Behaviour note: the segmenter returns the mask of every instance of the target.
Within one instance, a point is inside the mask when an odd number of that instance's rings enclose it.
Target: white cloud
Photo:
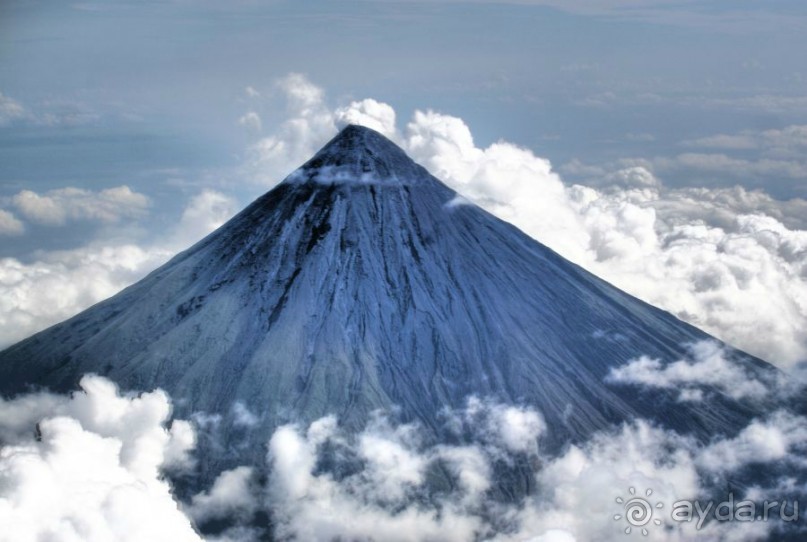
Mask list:
[[[563,184],[547,163],[530,152],[502,142],[483,150],[475,147],[466,126],[460,120],[435,114],[416,114],[405,147],[427,167],[469,199],[514,224],[557,251],[622,288],[784,368],[807,357],[807,285],[803,279],[807,262],[807,232],[786,228],[776,217],[801,222],[803,201],[780,205],[761,193],[748,193],[740,189],[664,191],[650,171],[640,162],[617,171],[622,189],[601,190]],[[702,220],[709,212],[723,218],[719,228],[706,226]],[[761,215],[767,211],[775,217]]]
[[[408,495],[409,488],[422,485],[425,481],[427,462],[417,451],[416,429],[412,426],[401,426],[393,429],[385,422],[376,422],[371,429],[361,434],[358,440],[358,454],[366,463],[366,475],[372,482],[369,490],[374,498],[381,502],[398,502]]]
[[[714,445],[704,447],[689,439],[639,420],[615,430],[597,433],[588,441],[578,446],[572,446],[535,472],[537,493],[513,514],[513,521],[519,526],[515,533],[502,535],[497,540],[522,540],[539,533],[558,531],[580,540],[618,541],[627,538],[624,529],[629,525],[623,518],[627,509],[615,499],[621,496],[623,504],[632,497],[631,488],[652,506],[652,520],[660,520],[661,526],[649,521],[647,525],[648,534],[643,539],[661,541],[697,540],[724,541],[747,541],[768,539],[775,526],[771,523],[709,522],[699,525],[697,521],[676,523],[670,516],[672,503],[682,500],[696,500],[706,505],[710,498],[727,499],[721,475],[741,466],[740,461],[721,471],[710,470],[715,446],[729,449],[736,443],[734,439],[717,441]],[[797,460],[798,450],[778,454],[779,444],[756,441],[760,448],[753,451],[755,459],[764,463],[787,457]],[[803,418],[790,417],[802,432],[807,426]],[[766,425],[770,422],[753,422],[746,431],[753,431],[756,424]],[[744,498],[738,490],[737,500]],[[606,517],[612,521],[599,520]]]
[[[277,430],[271,440],[269,456],[273,472],[269,486],[271,507],[277,514],[279,535],[315,540],[339,538],[352,539],[414,540],[465,540],[493,531],[484,518],[486,493],[492,484],[492,464],[496,459],[512,463],[511,454],[536,453],[536,441],[546,428],[542,416],[533,410],[472,398],[465,410],[445,413],[449,422],[459,424],[458,432],[473,434],[473,442],[466,445],[424,444],[421,430],[415,425],[395,425],[383,416],[377,416],[356,436],[341,432],[334,417],[324,418],[312,424],[306,432],[295,426],[284,426]],[[352,474],[341,478],[316,469],[326,442],[338,448],[329,457],[338,462],[362,466],[361,470],[348,469]],[[454,490],[442,497],[430,494],[428,474],[441,464],[455,481]]]
[[[786,201],[778,201],[760,190],[747,190],[739,186],[728,188],[699,188],[667,189],[657,196],[652,195],[650,200],[665,222],[671,225],[682,225],[688,223],[699,223],[731,231],[737,226],[736,217],[743,215],[761,215],[771,217],[784,224],[791,230],[807,230],[807,200],[797,199]]]
[[[715,389],[736,400],[747,399],[761,399],[776,390],[777,382],[751,373],[729,359],[729,355],[721,345],[713,341],[702,341],[688,346],[693,359],[681,359],[665,365],[660,360],[644,356],[628,361],[625,365],[612,369],[607,378],[609,382],[628,384],[640,384],[644,386],[678,390],[682,401],[699,401],[703,399],[703,387]]]
[[[19,235],[23,233],[25,229],[23,223],[15,217],[12,213],[2,209],[0,209],[0,235],[4,235],[8,236]]]
[[[278,182],[315,153],[336,131],[333,113],[324,105],[324,92],[301,74],[291,74],[277,82],[278,87],[283,93],[287,102],[288,119],[280,124],[274,134],[260,140],[250,148],[248,167],[257,182],[267,186],[272,186]]]
[[[491,493],[493,465],[504,461],[501,452],[519,453],[504,446],[492,450],[488,444],[488,428],[471,425],[472,437],[470,444],[423,446],[414,427],[371,424],[355,437],[340,432],[334,417],[322,418],[306,430],[293,426],[280,427],[271,439],[269,457],[272,469],[268,506],[276,515],[279,536],[302,539],[466,540],[475,538],[500,542],[530,540],[624,540],[627,523],[614,518],[626,510],[615,498],[630,497],[630,488],[638,489],[652,504],[662,504],[652,512],[662,525],[649,524],[648,540],[665,541],[694,540],[757,540],[769,536],[773,523],[678,523],[670,518],[672,503],[681,500],[705,500],[723,495],[722,477],[751,462],[770,464],[784,460],[803,465],[800,455],[807,440],[807,419],[780,412],[765,420],[756,420],[735,437],[703,445],[694,440],[639,420],[610,431],[597,432],[589,441],[568,447],[556,457],[540,457],[528,474],[533,492],[520,503],[501,502]],[[423,475],[433,464],[449,461],[448,471],[458,484],[450,491],[432,495]],[[473,419],[473,412],[455,412],[456,419]],[[761,488],[750,488],[748,496],[760,495]],[[495,405],[502,412],[514,406]],[[323,458],[330,467],[321,468]]]
[[[807,95],[764,94],[736,97],[717,96],[713,94],[693,94],[674,96],[648,92],[638,92],[606,90],[577,99],[571,102],[578,106],[603,108],[616,106],[633,105],[650,105],[664,103],[669,103],[679,107],[699,109],[710,109],[721,108],[769,113],[790,116],[797,112],[804,112],[807,108]],[[713,17],[709,23],[713,29],[722,24],[733,25],[737,20],[731,22],[719,17]],[[788,23],[784,18],[771,17],[768,22],[775,25]],[[793,23],[796,19],[789,21]]]
[[[37,104],[37,112],[28,116],[31,122],[38,125],[50,127],[73,127],[88,124],[96,123],[102,119],[102,115],[84,103],[60,99],[58,100],[48,100],[41,103]]]
[[[765,420],[755,420],[735,437],[714,443],[704,449],[697,459],[698,465],[709,471],[721,473],[734,471],[750,463],[765,463],[777,461],[788,461],[803,468],[807,463],[804,458],[804,453],[807,448],[807,419],[780,410]]]
[[[803,153],[807,148],[807,125],[791,125],[781,129],[771,129],[762,131],[758,137],[769,154],[778,155],[790,155],[803,157]]]
[[[233,519],[237,518],[241,521],[248,521],[260,505],[260,497],[256,488],[255,472],[252,467],[241,466],[223,472],[217,477],[210,489],[199,493],[193,496],[189,505],[184,507],[187,514],[198,524],[213,520],[226,518]]]
[[[665,431],[640,421],[613,432],[602,432],[580,446],[572,446],[564,453],[546,464],[536,472],[537,492],[517,514],[515,518],[520,527],[514,536],[502,536],[500,540],[520,540],[524,533],[539,534],[551,529],[564,530],[579,540],[620,540],[624,538],[626,522],[612,520],[615,514],[624,512],[614,499],[627,495],[630,487],[635,487],[644,492],[648,487],[654,491],[654,501],[670,503],[683,498],[695,498],[700,490],[700,483],[691,452],[692,443],[674,433]],[[665,536],[662,532],[653,530],[651,525],[651,540],[673,540],[682,535],[676,528]],[[610,518],[606,522],[595,518]]]
[[[47,225],[62,225],[69,220],[95,220],[108,223],[116,222],[124,218],[138,218],[145,215],[150,203],[147,197],[132,190],[125,185],[96,192],[70,187],[48,191],[42,195],[29,190],[24,190],[12,197],[12,202],[22,215],[34,222]]]
[[[360,124],[375,129],[396,141],[395,112],[389,105],[370,99],[353,102],[346,106],[332,109],[327,106],[324,92],[301,74],[291,74],[277,82],[277,86],[285,96],[288,118],[278,126],[275,133],[261,139],[250,147],[247,167],[249,176],[264,186],[273,186],[309,158],[337,133],[338,129],[348,124]]]
[[[541,414],[529,408],[521,406],[509,406],[482,400],[477,397],[468,398],[466,409],[462,413],[462,423],[473,429],[484,442],[498,446],[510,453],[523,453],[538,454],[538,440],[546,430],[546,424]],[[451,421],[455,424],[459,421],[455,419]]]
[[[242,402],[236,401],[233,405],[232,409],[233,423],[238,426],[249,427],[255,426],[259,421],[259,417],[248,409]]]
[[[435,456],[440,458],[449,472],[455,477],[460,493],[458,500],[460,505],[474,509],[482,504],[486,493],[493,484],[492,469],[489,458],[481,447],[475,444],[460,446],[437,446]]]
[[[157,540],[201,540],[172,496],[171,486],[161,478],[179,449],[185,454],[194,443],[188,440],[187,425],[176,433],[166,427],[170,412],[169,398],[159,390],[138,397],[119,395],[114,385],[99,377],[85,376],[80,383],[83,391],[70,397],[39,394],[0,402],[0,428],[4,441],[0,454],[0,540],[29,541],[48,539],[56,541]]]
[[[781,205],[760,192],[747,192],[740,189],[693,189],[676,191],[662,189],[654,175],[643,165],[627,165],[610,177],[623,188],[605,190],[563,185],[546,161],[542,172],[534,166],[541,161],[529,152],[504,143],[496,144],[514,159],[510,162],[499,160],[496,152],[476,148],[461,120],[416,114],[406,148],[431,170],[471,200],[516,225],[540,241],[625,290],[669,311],[750,352],[785,367],[807,357],[807,287],[803,278],[807,264],[807,233],[785,227],[777,218],[801,225],[805,203],[798,200]],[[420,131],[425,131],[434,143],[423,146]],[[718,218],[721,222],[710,228],[703,223]],[[529,169],[523,176],[512,173],[523,168]]]
[[[646,166],[636,165],[619,169],[613,172],[607,173],[603,179],[605,183],[614,186],[621,186],[627,188],[641,188],[645,187],[654,188],[660,188],[661,182]]]
[[[626,133],[625,136],[626,140],[636,142],[643,143],[652,142],[656,140],[656,136],[652,134],[648,133]]]
[[[586,218],[594,258],[581,262],[592,271],[631,293],[671,312],[728,342],[785,368],[807,357],[807,335],[802,331],[807,323],[807,288],[804,271],[807,260],[807,231],[788,228],[774,217],[764,215],[766,205],[775,207],[770,201],[751,193],[726,190],[657,191],[633,190],[606,193],[580,187],[571,190],[582,215]],[[797,210],[804,206],[794,201],[790,208]],[[757,211],[747,211],[758,202]],[[783,206],[777,212],[790,210]]]
[[[412,157],[465,197],[503,219],[513,223],[529,234],[556,249],[564,247],[564,255],[575,260],[582,258],[586,234],[575,211],[568,205],[555,204],[566,199],[564,183],[552,169],[549,161],[536,156],[530,151],[505,142],[497,142],[482,150],[475,146],[470,130],[460,119],[430,111],[424,112],[417,111],[407,127],[403,145]]]
[[[208,189],[204,190],[190,199],[183,211],[180,221],[170,239],[168,245],[177,251],[185,249],[219,227],[232,217],[238,209],[238,205],[235,199],[220,192]]]
[[[516,465],[515,457],[525,451],[523,435],[540,438],[544,431],[540,412],[478,399],[446,419],[461,422],[462,443],[429,442],[416,424],[396,425],[379,413],[355,435],[340,429],[335,416],[324,417],[305,428],[289,425],[278,428],[268,442],[269,483],[262,487],[257,474],[262,465],[242,466],[222,472],[210,486],[183,503],[177,503],[163,474],[192,465],[189,454],[194,446],[194,430],[177,419],[168,427],[171,401],[162,391],[122,396],[111,382],[91,375],[81,380],[82,392],[67,397],[39,392],[0,402],[0,502],[1,540],[105,540],[200,540],[190,526],[225,520],[226,530],[208,540],[259,540],[262,534],[253,521],[260,510],[272,515],[275,537],[303,540],[480,540],[513,541],[624,540],[626,522],[613,519],[626,510],[615,498],[628,496],[634,487],[645,499],[663,504],[653,512],[666,526],[649,525],[648,540],[755,540],[769,535],[774,523],[675,523],[669,518],[672,502],[684,499],[704,499],[722,496],[724,477],[751,463],[805,466],[803,455],[807,440],[807,419],[782,411],[753,422],[735,436],[704,445],[641,420],[592,435],[591,440],[567,447],[557,456],[536,455],[518,475],[528,477],[532,492],[520,503],[501,501],[491,489],[494,485],[494,465]],[[789,482],[771,480],[772,488],[750,487],[748,496],[762,495]],[[439,472],[453,481],[445,486]],[[494,428],[496,421],[510,427]]]
[[[336,126],[340,129],[350,124],[356,124],[368,127],[381,133],[392,140],[398,140],[396,121],[396,115],[394,109],[387,104],[371,99],[365,99],[365,100],[353,102],[346,107],[338,108],[335,112],[335,120]]]
[[[414,541],[427,540],[463,541],[472,539],[482,526],[481,519],[451,502],[442,503],[439,509],[418,505],[417,500],[409,498],[408,488],[412,491],[423,488],[423,469],[433,458],[426,452],[418,452],[404,434],[411,433],[411,428],[375,428],[362,433],[352,445],[367,463],[367,468],[340,480],[328,473],[315,471],[318,456],[324,443],[339,436],[334,418],[324,418],[310,426],[305,434],[293,426],[280,427],[274,434],[269,445],[269,458],[273,473],[269,483],[270,505],[275,512],[277,536],[309,540],[353,539],[366,540]],[[404,468],[400,469],[397,460],[402,460]],[[467,482],[464,489],[472,486]]]
[[[239,124],[243,126],[251,133],[256,134],[262,132],[262,122],[261,118],[257,112],[250,111],[245,114],[239,119]]]
[[[24,107],[18,102],[11,98],[0,93],[0,126],[4,126],[21,119],[25,118],[27,114]]]
[[[114,294],[141,277],[168,258],[172,253],[161,250],[150,251],[134,245],[91,247],[67,251],[56,251],[45,254],[37,261],[28,264],[12,258],[0,259],[0,344],[7,345],[71,316],[80,310]]]

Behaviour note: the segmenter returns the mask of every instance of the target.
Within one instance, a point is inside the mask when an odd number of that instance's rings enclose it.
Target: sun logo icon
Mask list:
[[[654,510],[659,510],[663,508],[663,503],[658,502],[653,506],[649,500],[653,492],[651,488],[645,491],[645,497],[636,496],[636,489],[630,486],[629,490],[630,496],[625,499],[621,497],[616,497],[616,502],[622,506],[624,510],[624,514],[616,514],[613,518],[616,522],[624,518],[629,524],[625,530],[625,534],[630,534],[634,527],[641,528],[642,535],[647,536],[649,530],[645,527],[652,522],[657,526],[663,524],[661,520],[653,517]]]

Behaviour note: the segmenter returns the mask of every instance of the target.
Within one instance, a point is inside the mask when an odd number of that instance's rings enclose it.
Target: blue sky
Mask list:
[[[185,0],[55,2],[32,0],[7,0],[0,4],[0,294],[0,347],[111,295],[208,232],[286,175],[332,136],[345,119],[366,121],[385,132],[433,172],[478,203],[616,285],[766,359],[778,356],[789,365],[807,357],[807,64],[807,7],[796,1],[578,0],[329,1]]]

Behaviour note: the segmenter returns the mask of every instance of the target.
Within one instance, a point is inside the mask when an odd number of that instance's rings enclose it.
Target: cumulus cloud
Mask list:
[[[192,468],[195,430],[181,419],[170,422],[171,399],[160,390],[138,395],[120,393],[110,381],[88,375],[81,380],[81,391],[69,396],[37,393],[0,401],[0,514],[4,527],[0,540],[105,540],[200,540],[192,526],[217,525],[225,529],[207,540],[259,540],[263,535],[257,513],[270,514],[276,538],[306,540],[543,540],[624,540],[626,500],[636,494],[656,505],[647,540],[755,540],[771,535],[777,523],[677,522],[670,518],[672,502],[723,497],[725,477],[748,465],[788,464],[790,481],[771,479],[772,487],[798,487],[807,437],[807,419],[782,411],[755,421],[735,436],[703,444],[640,420],[595,434],[588,441],[567,447],[554,457],[539,453],[531,444],[546,432],[541,414],[526,407],[473,398],[464,409],[447,413],[447,424],[460,423],[463,437],[450,443],[431,441],[417,424],[397,424],[379,412],[357,434],[341,429],[335,416],[326,416],[306,426],[286,425],[277,429],[267,443],[267,464],[226,469],[205,489],[181,503],[175,499],[167,475]],[[493,489],[496,483],[494,470],[509,464],[529,480],[530,493],[518,502],[501,499]],[[771,488],[751,487],[747,496],[763,494]],[[257,472],[268,470],[269,478],[265,486]],[[532,458],[519,464],[517,456]],[[737,499],[747,497],[737,489]]]
[[[457,432],[464,425],[466,429],[473,430],[480,442],[499,447],[510,453],[521,453],[538,454],[538,440],[546,430],[546,424],[541,414],[535,410],[522,406],[505,405],[485,400],[472,396],[467,401],[466,408],[460,412],[447,412],[446,417]]]
[[[248,155],[247,174],[264,186],[274,185],[308,159],[343,127],[348,124],[361,124],[372,128],[397,141],[394,109],[387,104],[371,99],[356,101],[342,107],[330,108],[326,102],[324,91],[303,75],[294,73],[277,81],[277,87],[285,97],[288,118],[280,123],[273,134],[261,139],[250,147]]]
[[[437,444],[425,447],[414,425],[396,426],[376,420],[357,435],[347,435],[340,431],[335,417],[322,418],[306,428],[291,425],[278,428],[269,444],[269,459],[272,471],[267,504],[278,519],[277,534],[291,539],[488,540],[504,541],[541,540],[624,540],[626,501],[639,494],[653,505],[652,515],[658,522],[649,523],[648,540],[757,540],[767,538],[778,526],[774,523],[740,523],[705,521],[677,522],[671,516],[673,502],[727,498],[722,481],[727,474],[753,462],[764,466],[787,460],[801,469],[807,419],[780,411],[765,420],[755,420],[735,437],[704,445],[641,420],[596,434],[587,442],[570,446],[555,457],[538,456],[527,473],[533,492],[518,503],[499,501],[492,493],[494,464],[502,463],[501,451],[518,454],[503,442],[491,449],[488,428],[476,425],[470,442],[462,445]],[[455,482],[454,490],[433,493],[428,490],[433,465],[449,462],[448,472]],[[460,419],[474,418],[477,406],[471,405],[467,411],[453,413]],[[481,401],[489,407],[489,414],[515,408]],[[759,488],[750,488],[748,497],[760,493]],[[738,491],[738,500],[746,496]]]
[[[491,534],[494,530],[485,516],[487,493],[493,484],[493,462],[502,460],[512,462],[513,454],[536,454],[536,443],[545,429],[543,417],[535,410],[472,398],[464,410],[446,413],[446,420],[457,432],[473,435],[467,444],[425,443],[424,434],[416,424],[396,425],[379,412],[358,435],[350,435],[339,429],[336,418],[331,416],[320,419],[305,429],[292,425],[283,426],[276,431],[269,444],[269,457],[272,473],[269,486],[269,504],[278,519],[278,532],[281,537],[317,540],[343,539],[426,540],[468,540]],[[434,493],[432,487],[441,472],[451,478],[448,493]],[[320,469],[323,460],[335,467],[329,470]]]
[[[10,212],[0,209],[0,235],[4,235],[8,236],[19,235],[23,233],[25,229],[23,223]]]
[[[375,130],[393,140],[399,140],[396,124],[396,115],[394,109],[387,104],[371,99],[365,99],[360,101],[355,101],[347,106],[336,109],[335,114],[335,120],[336,126],[340,129],[348,125],[353,124],[365,126]]]
[[[47,225],[62,225],[69,220],[95,220],[109,223],[118,221],[124,218],[140,218],[146,213],[150,203],[148,198],[124,185],[95,192],[71,187],[53,190],[41,194],[28,190],[21,191],[12,198],[13,204],[24,217],[36,223]]]
[[[738,186],[728,188],[700,188],[666,189],[661,196],[652,194],[652,204],[662,218],[673,225],[682,225],[688,223],[699,223],[717,227],[730,232],[737,226],[736,218],[741,215],[758,215],[771,217],[785,225],[788,230],[807,230],[807,200],[795,199],[784,201],[777,201],[761,190],[748,190]]]
[[[356,437],[339,433],[335,417],[327,417],[312,423],[306,431],[294,426],[283,426],[276,431],[269,443],[269,459],[272,470],[269,487],[269,503],[277,518],[277,534],[282,538],[315,540],[350,539],[364,540],[377,539],[397,541],[443,540],[472,540],[487,527],[471,503],[490,486],[489,468],[480,450],[447,446],[422,448],[416,426],[394,426],[378,418]],[[427,471],[438,461],[447,462],[459,481],[459,494],[443,499],[436,497],[430,503],[427,483]],[[345,463],[365,466],[352,474],[341,477],[317,470],[318,461],[326,455],[326,444],[341,444],[339,455],[331,454]]]
[[[223,472],[217,477],[210,489],[200,492],[192,497],[190,503],[184,506],[185,512],[198,524],[203,524],[210,521],[224,519],[236,520],[242,522],[248,522],[260,504],[260,497],[253,467],[241,466]]]
[[[6,345],[69,317],[80,310],[112,295],[143,276],[170,256],[170,252],[162,250],[148,250],[135,245],[93,246],[67,251],[55,251],[44,254],[39,260],[28,263],[12,258],[0,258],[0,344]]]
[[[604,192],[574,186],[570,191],[580,212],[586,219],[590,234],[589,255],[594,257],[582,262],[589,269],[631,293],[657,305],[739,347],[783,367],[787,367],[807,357],[807,338],[801,330],[807,322],[807,283],[803,280],[806,261],[807,231],[787,228],[780,220],[763,214],[763,207],[753,211],[744,209],[725,191],[662,192],[651,190]]]
[[[190,199],[182,213],[179,223],[169,241],[169,245],[176,250],[181,250],[200,240],[203,236],[213,231],[219,227],[235,214],[238,209],[238,205],[235,199],[223,193],[209,189],[205,189]]]
[[[753,354],[785,368],[807,359],[807,221],[807,201],[778,202],[763,192],[732,188],[667,189],[655,173],[659,165],[652,160],[630,159],[605,167],[572,162],[563,169],[572,175],[598,179],[595,187],[565,183],[549,162],[531,151],[501,140],[483,149],[475,144],[469,127],[459,118],[432,111],[416,111],[403,130],[396,129],[394,109],[376,100],[357,101],[341,108],[328,106],[323,91],[301,75],[292,75],[279,83],[288,96],[290,118],[276,132],[253,147],[252,165],[266,175],[255,175],[270,185],[278,181],[335,134],[338,126],[351,121],[378,129],[401,145],[409,154],[468,200],[508,221],[556,251],[621,288]],[[772,168],[787,176],[800,176],[802,167],[798,161],[773,159],[754,161],[759,174],[770,174]],[[705,161],[724,171],[742,170],[750,164],[689,153],[690,163]],[[782,140],[799,141],[800,128],[793,127],[759,136],[772,148],[783,145]]]
[[[554,248],[564,247],[563,255],[575,260],[583,258],[586,234],[578,215],[569,205],[555,205],[566,198],[566,188],[561,179],[553,170],[549,161],[536,156],[530,151],[505,142],[497,142],[484,149],[476,147],[470,130],[461,119],[430,111],[424,112],[416,111],[412,120],[407,126],[403,146],[411,156],[465,197],[503,219],[513,223],[529,234],[540,239]]]
[[[772,376],[766,380],[760,375],[752,374],[740,365],[731,361],[729,354],[721,345],[713,341],[701,341],[689,346],[692,359],[684,359],[665,364],[659,359],[644,356],[628,361],[625,365],[612,369],[607,379],[609,382],[625,384],[638,384],[643,386],[679,390],[681,401],[699,401],[703,399],[705,389],[718,390],[722,393],[736,400],[747,399],[761,399],[777,389],[777,383]]]
[[[704,506],[727,499],[722,476],[742,466],[744,459],[770,464],[783,458],[797,459],[800,448],[795,446],[782,451],[778,442],[766,443],[758,438],[753,441],[766,449],[746,450],[740,460],[724,468],[717,466],[717,455],[724,451],[730,453],[746,432],[756,432],[756,426],[770,428],[779,425],[778,421],[755,421],[736,439],[721,440],[705,447],[677,434],[639,420],[614,430],[597,433],[589,441],[569,448],[535,472],[537,491],[513,514],[512,519],[518,527],[516,531],[498,536],[497,540],[523,540],[535,535],[561,532],[577,540],[624,540],[629,499],[638,496],[650,505],[646,539],[661,541],[694,540],[768,540],[779,526],[773,523],[723,522],[700,520],[677,522],[671,516],[672,504],[680,501],[699,502]],[[803,430],[807,419],[782,414]],[[747,496],[738,491],[736,496],[739,501]],[[788,436],[793,441],[802,442],[799,436]],[[600,521],[605,516],[612,521]]]
[[[193,433],[185,422],[175,421],[169,427],[170,403],[167,395],[159,391],[133,396],[120,394],[112,383],[99,377],[85,376],[81,382],[82,391],[68,397],[43,394],[0,401],[0,432],[3,444],[0,450],[0,522],[3,526],[0,540],[165,540],[201,540],[173,497],[170,485],[161,477],[166,470],[187,465],[187,454],[194,445]]]
[[[614,500],[618,497],[628,496],[630,487],[638,487],[643,494],[648,487],[653,491],[653,502],[670,503],[680,499],[695,498],[702,489],[692,455],[693,443],[673,433],[655,427],[642,420],[614,431],[599,433],[589,441],[579,446],[573,446],[536,472],[536,481],[539,487],[536,495],[528,499],[527,505],[518,510],[514,519],[520,528],[515,535],[501,537],[502,540],[521,540],[525,533],[541,534],[553,529],[565,531],[577,540],[619,540],[625,536],[624,530],[627,523],[613,520],[613,515],[625,512]],[[668,533],[652,532],[655,540],[674,539],[681,534],[673,531]],[[609,518],[609,521],[599,521],[594,518]]]
[[[324,103],[324,92],[301,74],[291,74],[277,82],[278,88],[286,98],[288,118],[276,128],[275,133],[258,141],[249,150],[249,168],[258,182],[267,185],[275,184],[309,157],[336,132],[333,114]]]
[[[807,419],[784,411],[777,411],[766,420],[755,420],[735,437],[717,442],[705,448],[697,457],[698,465],[711,472],[720,473],[734,471],[748,464],[784,461],[803,468],[806,464],[804,453],[807,448]]]

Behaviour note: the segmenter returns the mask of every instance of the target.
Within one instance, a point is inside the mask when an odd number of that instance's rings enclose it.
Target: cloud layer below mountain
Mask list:
[[[344,432],[333,415],[304,426],[291,424],[278,428],[267,442],[266,464],[240,466],[222,473],[209,488],[180,502],[166,477],[193,471],[195,438],[206,427],[170,419],[171,399],[159,390],[139,395],[121,394],[112,383],[100,377],[85,376],[79,391],[70,396],[35,393],[0,402],[0,519],[3,525],[0,540],[201,540],[197,527],[208,525],[208,540],[257,540],[262,533],[256,514],[271,514],[276,537],[293,540],[442,540],[551,541],[624,540],[629,498],[637,495],[658,507],[649,513],[662,524],[648,523],[647,540],[758,540],[790,521],[738,521],[674,521],[671,516],[673,502],[727,498],[721,480],[751,464],[774,472],[784,464],[780,480],[769,478],[773,485],[736,490],[733,499],[792,498],[801,483],[807,439],[807,420],[782,410],[753,422],[736,436],[703,444],[640,420],[596,434],[588,442],[570,446],[554,457],[546,454],[540,445],[547,430],[540,413],[525,407],[472,398],[465,409],[445,412],[446,426],[457,435],[452,444],[427,441],[417,425],[399,425],[379,412],[358,435]],[[523,501],[513,504],[497,497],[496,482],[503,473],[519,473],[533,490]],[[264,484],[259,473],[269,473]]]
[[[113,383],[98,377],[88,376],[81,381],[82,390],[69,397],[40,393],[0,402],[0,508],[1,540],[26,541],[42,540],[131,541],[154,540],[199,540],[188,518],[180,510],[172,495],[171,485],[162,477],[166,470],[188,468],[193,464],[188,453],[194,446],[195,432],[188,423],[177,420],[167,427],[171,406],[168,396],[160,391],[134,396],[120,395]]]

